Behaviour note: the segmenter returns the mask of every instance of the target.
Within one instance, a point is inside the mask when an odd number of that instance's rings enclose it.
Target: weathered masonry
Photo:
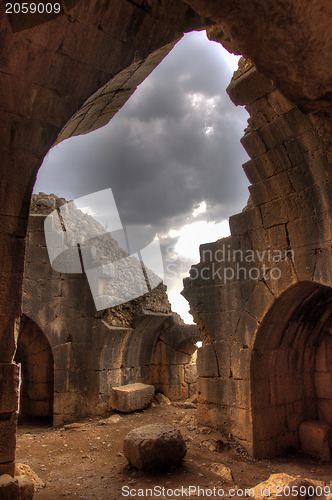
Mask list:
[[[331,85],[332,59],[331,6],[329,0],[254,0],[250,2],[242,0],[136,0],[63,0],[61,15],[52,17],[6,16],[3,1],[0,6],[0,70],[1,74],[0,113],[1,172],[0,239],[1,304],[0,319],[0,473],[13,473],[15,456],[16,414],[18,399],[18,369],[14,361],[21,313],[25,244],[31,195],[37,173],[45,155],[53,144],[73,135],[87,133],[107,123],[144,79],[171,49],[184,32],[208,28],[209,36],[221,42],[230,50],[248,58],[257,66],[234,82],[230,94],[235,102],[247,105],[252,116],[251,129],[242,140],[252,159],[244,168],[252,183],[252,203],[245,212],[232,218],[231,247],[265,249],[270,241],[294,250],[294,261],[285,263],[281,280],[267,287],[263,280],[227,284],[233,294],[224,296],[225,287],[211,287],[210,304],[203,304],[208,295],[202,289],[202,305],[197,302],[198,282],[185,285],[191,306],[206,341],[201,358],[201,415],[205,404],[214,425],[227,426],[256,456],[267,456],[279,452],[292,441],[296,442],[296,426],[302,417],[328,418],[322,380],[330,375],[321,358],[330,340],[328,313],[331,282],[329,256],[331,245],[331,149]],[[232,395],[220,401],[224,375],[230,357],[222,365],[223,348],[218,356],[219,368],[206,372],[203,364],[223,343],[230,348],[238,343],[227,391]],[[312,360],[304,365],[312,382],[305,394],[279,394],[280,372],[290,381],[296,372],[300,382],[305,376],[299,360],[310,355]],[[272,420],[279,411],[284,425],[277,426],[277,434],[272,436]],[[259,393],[269,380],[269,400],[263,402]],[[263,76],[262,90],[256,80],[259,72]],[[294,420],[289,407],[297,408]],[[246,90],[240,91],[242,82]]]
[[[247,63],[237,73],[227,90],[235,104],[245,105],[251,116],[242,143],[251,158],[243,167],[251,183],[249,204],[243,212],[230,218],[232,236],[200,247],[201,262],[190,270],[191,278],[186,279],[183,294],[189,300],[192,312],[206,343],[198,352],[199,394],[199,421],[232,434],[256,458],[271,457],[299,447],[299,426],[303,421],[318,420],[332,424],[332,350],[331,227],[330,222],[331,198],[330,171],[323,143],[309,118],[279,92],[271,82],[260,74],[251,64]]]
[[[21,364],[22,376],[20,414],[41,417],[51,417],[55,426],[82,417],[105,414],[112,387],[134,382],[152,384],[172,400],[186,399],[196,391],[196,366],[193,360],[200,334],[196,326],[183,324],[178,316],[171,312],[164,285],[160,285],[151,292],[131,302],[103,311],[96,311],[86,275],[82,274],[60,273],[52,269],[45,242],[44,223],[46,217],[63,199],[42,194],[33,196],[28,228],[23,289],[22,317],[19,331],[15,360]]]

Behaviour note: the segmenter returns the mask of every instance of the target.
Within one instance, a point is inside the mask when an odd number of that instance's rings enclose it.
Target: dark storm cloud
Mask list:
[[[205,199],[208,209],[205,217],[218,221],[242,209],[248,197],[247,181],[240,165],[248,159],[239,141],[246,123],[247,113],[242,109],[236,109],[224,91],[232,75],[215,44],[204,39],[202,34],[188,34],[141,86],[110,124],[96,132],[67,141],[50,152],[48,160],[42,167],[36,187],[37,191],[53,192],[68,199],[72,199],[92,192],[111,187],[124,225],[148,225],[160,233],[187,223],[195,205]]]

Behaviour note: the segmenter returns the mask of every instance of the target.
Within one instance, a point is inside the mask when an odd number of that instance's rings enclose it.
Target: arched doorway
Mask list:
[[[184,325],[175,323],[160,334],[152,353],[150,367],[151,365],[152,382],[156,389],[168,397],[172,400],[184,400],[196,394],[197,369],[196,364],[197,351],[198,347],[197,343],[201,341],[202,337],[196,325]]]
[[[21,325],[17,343],[17,349],[15,357],[15,361],[21,366],[20,375],[21,379],[20,392],[20,402],[19,411],[20,417],[41,417],[46,419],[52,419],[53,415],[54,370],[54,363],[52,351],[49,343],[45,335],[38,325],[25,315],[23,315],[21,321]]]
[[[254,457],[259,458],[272,457],[300,447],[299,436],[299,427],[302,422],[310,420],[320,420],[332,425],[332,399],[331,386],[328,381],[332,379],[332,288],[309,282],[301,282],[284,292],[276,301],[262,322],[255,341],[251,364],[251,396]]]

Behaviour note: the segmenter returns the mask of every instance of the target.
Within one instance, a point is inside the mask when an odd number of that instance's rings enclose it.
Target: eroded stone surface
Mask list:
[[[154,386],[140,383],[133,383],[135,384],[130,384],[119,387],[113,387],[108,405],[110,409],[112,409],[127,413],[147,408],[151,403],[155,393],[155,389]]]
[[[185,442],[179,430],[167,424],[151,424],[133,430],[124,438],[124,454],[130,463],[136,468],[145,470],[162,468],[166,468],[180,463],[186,455],[187,450]]]
[[[305,479],[298,476],[293,476],[283,473],[277,473],[270,476],[267,481],[259,484],[253,488],[253,495],[256,500],[276,500],[279,498],[283,500],[289,499],[290,496],[289,492],[294,492],[290,495],[295,498],[302,498],[310,495],[314,500],[321,496],[320,494],[316,495],[315,492],[317,487],[319,487],[317,491],[320,493],[322,487],[324,492],[325,482],[308,479]]]
[[[37,26],[21,15],[17,26],[5,15],[3,2],[0,6],[0,21],[2,33],[1,56],[0,137],[2,150],[1,175],[1,254],[0,264],[3,284],[1,291],[0,357],[2,363],[11,363],[14,355],[16,322],[20,312],[25,237],[31,192],[38,168],[51,145],[59,138],[87,132],[105,124],[121,106],[136,87],[160,61],[183,32],[217,23],[210,36],[219,40],[231,49],[250,57],[265,76],[273,80],[287,97],[311,114],[313,127],[274,91],[251,104],[251,128],[243,141],[252,158],[244,168],[252,183],[252,202],[244,213],[232,219],[232,233],[237,236],[236,248],[249,244],[262,249],[273,241],[297,249],[295,262],[283,265],[283,281],[272,286],[270,292],[277,297],[297,281],[316,280],[330,286],[328,245],[330,217],[330,194],[328,190],[328,163],[322,155],[330,138],[331,49],[330,4],[327,0],[316,2],[298,0],[277,2],[233,0],[202,0],[146,2],[144,9],[134,3],[119,0],[108,4],[89,2],[64,2],[70,12]],[[242,307],[211,315],[210,311],[202,311],[196,320],[207,343],[223,340],[225,330],[233,340],[236,329],[241,363],[233,356],[234,361],[245,375],[245,360],[252,345],[252,332],[258,328],[256,303],[253,299],[250,314]],[[236,433],[242,438],[251,408],[232,407],[232,422],[238,422]],[[223,409],[206,403],[206,415],[223,421]],[[67,406],[68,396],[62,393],[60,406]],[[64,341],[60,349],[70,355],[70,350]],[[275,444],[271,446],[265,441],[270,453],[276,453]],[[71,401],[70,411],[74,411],[80,403]],[[324,145],[317,136],[317,131],[327,140]],[[289,436],[289,443],[296,444],[293,436]],[[5,456],[0,455],[0,463],[5,463]],[[0,441],[0,449],[5,449],[4,442]],[[58,325],[53,325],[53,331],[58,331]],[[248,449],[253,448],[249,438]],[[220,325],[226,325],[222,333]]]

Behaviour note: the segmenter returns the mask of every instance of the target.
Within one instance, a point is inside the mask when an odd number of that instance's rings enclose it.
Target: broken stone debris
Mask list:
[[[277,473],[270,476],[267,481],[259,484],[254,487],[251,495],[257,500],[288,500],[291,498],[310,498],[314,500],[317,498],[313,493],[317,492],[320,493],[320,487],[324,490],[325,482],[309,479],[305,479],[298,476],[293,476],[283,473]],[[296,491],[299,491],[298,496],[296,496]],[[306,488],[307,494],[301,494],[306,492],[304,488]],[[325,497],[320,496],[321,499]],[[295,493],[295,496],[291,493]]]

